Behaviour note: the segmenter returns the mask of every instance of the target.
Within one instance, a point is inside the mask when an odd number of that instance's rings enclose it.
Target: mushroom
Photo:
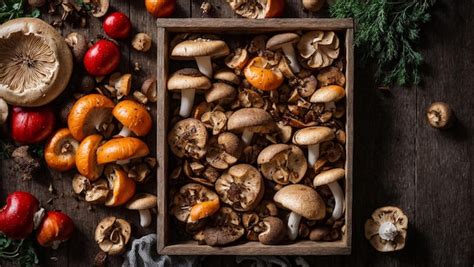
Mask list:
[[[141,88],[141,92],[147,97],[148,101],[153,102],[153,103],[157,101],[157,82],[156,78],[152,77],[151,78],[147,78],[142,84]]]
[[[176,217],[176,219],[182,222],[192,222],[199,218],[200,219],[205,218],[200,215],[196,217],[192,218],[190,217],[191,211],[193,207],[201,203],[214,200],[220,198],[215,192],[204,186],[200,184],[194,183],[190,183],[181,187],[178,192],[174,195],[171,209],[171,213]],[[210,212],[207,216],[211,216]],[[199,213],[197,210],[195,213]]]
[[[0,98],[3,98],[8,104],[18,106],[42,106],[54,100],[66,87],[72,74],[73,60],[70,50],[63,38],[54,28],[47,23],[37,18],[21,18],[8,21],[0,25]]]
[[[264,177],[279,184],[285,185],[289,183],[298,183],[305,175],[307,168],[307,162],[303,152],[300,148],[294,145],[280,144],[273,144],[263,149],[258,156],[257,162],[260,166],[260,169]]]
[[[82,63],[83,58],[88,48],[88,43],[86,37],[81,33],[76,32],[72,32],[65,37],[65,41],[70,48],[75,59],[77,63]]]
[[[271,68],[268,60],[263,57],[254,57],[247,65],[244,70],[245,77],[250,84],[258,89],[266,91],[272,91],[277,89],[284,81],[284,76],[278,68]]]
[[[433,102],[428,108],[426,112],[426,117],[428,121],[428,122],[433,128],[444,129],[449,128],[453,123],[455,117],[453,112],[450,106],[447,104],[443,102]]]
[[[137,194],[127,203],[126,208],[130,210],[137,210],[139,211],[140,219],[140,225],[143,227],[148,227],[151,223],[151,215],[150,210],[156,207],[157,205],[157,198],[155,195],[144,193],[140,193],[138,194]]]
[[[323,86],[334,85],[338,85],[342,87],[345,85],[346,80],[344,75],[338,68],[333,66],[329,66],[329,67],[323,69],[318,73],[317,78],[318,82]]]
[[[107,181],[103,179],[99,179],[91,183],[91,181],[84,176],[79,174],[75,174],[72,180],[72,186],[74,193],[79,195],[84,194],[85,200],[86,202],[95,204],[96,203],[104,203],[106,200],[110,190],[109,189]]]
[[[325,110],[331,110],[336,108],[335,103],[336,102],[345,97],[345,91],[343,87],[336,85],[330,85],[318,89],[311,95],[310,102],[315,103],[324,103],[325,105]]]
[[[264,228],[265,230],[258,235],[258,239],[262,244],[269,245],[275,245],[281,243],[281,241],[285,238],[287,231],[286,225],[284,223],[280,218],[271,216],[263,219]]]
[[[208,103],[216,102],[220,105],[223,105],[231,103],[235,98],[237,94],[237,92],[234,87],[225,83],[220,82],[212,83],[212,87],[208,90],[207,90],[205,94],[205,98]]]
[[[238,75],[235,74],[232,70],[225,68],[218,70],[214,75],[214,79],[216,79],[216,80],[228,83],[235,85],[239,85],[241,81]]]
[[[214,246],[222,246],[236,241],[241,238],[245,234],[245,230],[241,223],[239,215],[229,207],[221,207],[218,211],[212,218],[211,225],[204,229],[203,234],[203,240],[207,245]]]
[[[205,38],[198,38],[191,40],[185,40],[177,44],[172,50],[171,55],[171,59],[178,60],[191,60],[195,59],[199,69],[199,71],[208,77],[212,77],[212,66],[211,59],[227,56],[229,53],[229,48],[225,42],[221,40],[217,40]]]
[[[400,250],[404,248],[407,233],[408,223],[408,219],[401,209],[391,206],[377,208],[372,214],[371,218],[368,219],[365,224],[365,236],[376,250],[382,252],[387,252]]]
[[[295,240],[298,234],[301,217],[304,217],[309,220],[319,220],[324,218],[326,214],[326,207],[324,201],[316,191],[310,187],[300,184],[294,184],[285,186],[276,192],[273,198],[276,203],[282,207],[291,210],[288,220],[288,234],[290,240]]]
[[[149,113],[146,108],[142,105],[132,100],[123,100],[116,105],[112,111],[112,114],[123,126],[121,130],[117,135],[124,137],[129,136],[133,132],[137,136],[144,136],[148,134],[151,129],[152,125],[152,119]]]
[[[291,68],[294,73],[300,73],[300,67],[298,63],[294,48],[294,44],[298,42],[300,38],[298,34],[294,33],[282,33],[274,36],[269,39],[266,44],[266,48],[273,51],[280,49],[282,49],[285,56],[289,59]]]
[[[209,164],[215,168],[219,169],[224,170],[235,164],[240,157],[242,152],[242,146],[240,140],[237,136],[229,132],[225,132],[220,134],[216,137],[212,137],[209,142],[208,151],[206,155],[206,160]]]
[[[328,227],[322,226],[324,227],[319,227],[312,229],[309,235],[309,239],[312,241],[327,241],[331,231]]]
[[[302,1],[304,8],[310,11],[315,12],[319,11],[324,5],[326,1],[327,0],[302,0]]]
[[[109,165],[105,170],[105,175],[108,181],[111,192],[109,194],[105,203],[106,206],[114,207],[122,205],[132,198],[135,193],[136,185],[133,179],[129,178],[127,173],[119,167],[113,165]]]
[[[102,136],[96,134],[86,137],[80,144],[76,151],[76,160],[75,158],[76,167],[79,173],[87,178],[91,181],[97,180],[101,175],[103,171],[103,165],[99,165],[97,162],[97,157],[96,153],[99,146],[102,141]]]
[[[131,234],[131,227],[129,223],[125,220],[111,216],[105,218],[100,221],[95,230],[95,240],[98,244],[100,249],[105,252],[109,255],[117,255],[123,253],[130,238]]]
[[[91,0],[89,1],[91,9],[90,13],[91,12],[93,16],[98,18],[103,16],[107,13],[109,6],[109,0]]]
[[[98,94],[89,94],[78,99],[71,109],[68,116],[68,127],[70,130],[73,137],[78,141],[82,141],[86,136],[97,133],[103,133],[108,128],[108,124],[112,121],[112,110],[114,107],[114,103],[108,97]]]
[[[76,152],[78,148],[79,144],[72,136],[70,131],[66,128],[62,128],[55,133],[53,137],[49,140],[45,147],[44,152],[44,157],[46,162],[49,167],[57,171],[63,172],[71,169],[75,166],[75,162]]]
[[[136,50],[142,52],[146,52],[150,49],[152,44],[152,40],[150,36],[148,34],[144,33],[139,33],[135,35],[132,40],[132,47]]]
[[[217,110],[213,111],[210,111],[205,113],[201,116],[201,120],[207,128],[212,129],[212,135],[216,135],[220,133],[225,129],[227,122],[227,118],[224,112]]]
[[[185,157],[190,157],[196,159],[200,159],[206,154],[207,148],[206,148],[208,136],[207,131],[205,125],[201,121],[192,118],[188,118],[177,122],[172,129],[168,135],[168,143],[170,147],[173,154],[180,158]]]
[[[293,136],[293,143],[297,145],[304,145],[308,146],[308,162],[310,166],[314,166],[314,165],[317,160],[319,156],[319,149],[320,143],[334,139],[335,135],[332,129],[322,126],[313,126],[308,128],[298,129]]]
[[[225,62],[226,66],[232,69],[236,69],[239,70],[243,69],[248,61],[249,57],[249,55],[247,49],[243,48],[236,48],[234,51],[225,58]]]
[[[316,175],[313,181],[313,185],[316,189],[316,187],[324,185],[328,185],[334,197],[335,201],[335,206],[332,214],[332,218],[337,221],[343,214],[345,206],[344,197],[344,193],[339,185],[338,180],[345,177],[345,170],[341,168],[336,168],[325,171],[321,172],[320,174]]]
[[[334,31],[310,31],[301,36],[300,40],[297,45],[297,48],[304,62],[311,68],[323,68],[328,66],[332,64],[334,60],[339,56],[339,39]]]
[[[199,72],[198,70],[190,68],[186,68],[177,71],[171,75],[167,83],[168,90],[181,90],[181,102],[179,114],[183,117],[189,117],[194,102],[195,90],[207,90],[211,88],[211,84],[210,80]]]
[[[219,177],[215,183],[215,188],[221,199],[225,203],[231,206],[235,211],[249,211],[256,207],[262,198],[264,193],[264,183],[260,173],[256,168],[248,164],[239,164],[231,167]]]
[[[103,164],[115,162],[119,164],[128,163],[130,159],[133,159],[147,156],[150,152],[148,146],[141,140],[137,138],[131,137],[124,137],[112,139],[108,141],[102,145],[97,149],[97,164]]]
[[[115,91],[114,92],[118,100],[126,96],[130,93],[132,80],[132,75],[129,73],[126,74],[124,74],[117,78],[115,82],[114,83],[114,87]]]
[[[0,126],[5,124],[7,121],[9,113],[9,110],[8,105],[3,98],[0,98]]]
[[[259,108],[243,108],[236,111],[228,118],[227,127],[228,131],[233,131],[242,132],[242,140],[246,145],[250,144],[254,133],[268,133],[274,131],[275,125],[272,116],[264,110]]]

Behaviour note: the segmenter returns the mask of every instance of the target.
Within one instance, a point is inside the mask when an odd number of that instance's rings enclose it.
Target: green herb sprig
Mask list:
[[[0,260],[14,261],[21,266],[29,267],[39,263],[39,261],[32,242],[28,239],[20,240],[12,240],[8,238],[4,235],[0,233]]]
[[[418,85],[421,80],[421,66],[423,58],[420,52],[416,49],[416,45],[419,40],[420,26],[430,20],[429,10],[435,4],[436,0],[339,0],[330,7],[331,16],[339,18],[352,17],[356,20],[357,27],[355,33],[355,44],[359,49],[358,53],[362,56],[362,63],[373,62],[376,68],[375,79],[383,86],[404,85]]]
[[[33,17],[39,17],[40,15],[40,10],[36,8],[32,10],[31,14],[25,14],[24,5],[24,0],[0,0],[0,23],[4,23],[4,22],[12,19],[26,16]]]

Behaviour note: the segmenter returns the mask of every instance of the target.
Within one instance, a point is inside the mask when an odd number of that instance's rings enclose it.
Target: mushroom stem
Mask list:
[[[344,194],[338,182],[336,181],[334,182],[328,184],[328,185],[334,197],[335,201],[335,206],[332,214],[332,218],[336,220],[340,218],[343,214],[344,210]]]
[[[141,209],[140,211],[139,209],[140,219],[140,224],[142,227],[146,227],[150,225],[151,223],[151,214],[149,209]]]
[[[212,77],[213,70],[212,66],[211,57],[209,56],[204,56],[202,57],[196,57],[195,59],[198,66],[199,71],[208,77]]]
[[[315,163],[319,157],[319,144],[315,144],[313,145],[309,145],[308,148],[308,162],[310,166],[314,166]]]
[[[301,215],[298,214],[294,212],[291,212],[288,219],[288,235],[290,240],[295,240],[298,235],[299,226],[301,218]]]
[[[241,138],[243,142],[247,145],[249,145],[251,143],[253,136],[253,132],[249,131],[250,130],[245,129],[242,134]]]
[[[187,116],[188,118],[190,114],[193,106],[195,94],[195,90],[193,89],[185,89],[187,90],[182,90],[181,95],[181,103],[180,108],[179,115],[186,118]]]
[[[378,232],[379,235],[381,239],[388,241],[393,241],[398,234],[398,231],[395,225],[391,222],[383,222],[380,226]]]
[[[326,102],[325,105],[325,111],[329,111],[337,109],[336,108],[336,106],[334,101],[329,101],[331,102]]]
[[[120,165],[124,165],[130,163],[130,159],[126,159],[124,160],[117,160],[116,163]]]
[[[289,64],[294,73],[299,73],[300,71],[300,67],[297,61],[297,57],[296,57],[294,48],[292,44],[289,43],[282,46],[282,49],[287,58],[289,59],[290,63],[291,64]]]
[[[127,137],[131,135],[131,131],[128,127],[124,126],[123,126],[121,130],[117,135],[124,137]]]

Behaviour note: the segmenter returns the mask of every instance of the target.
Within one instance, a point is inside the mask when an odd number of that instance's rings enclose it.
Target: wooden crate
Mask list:
[[[157,233],[158,237],[157,248],[159,254],[172,255],[336,255],[350,254],[351,250],[352,216],[352,175],[353,151],[353,19],[269,19],[261,20],[239,19],[157,19],[157,33],[157,82],[158,95],[157,112],[157,157],[159,166],[157,170],[158,181],[157,186],[158,204]],[[290,244],[271,246],[263,245],[258,242],[250,242],[222,247],[213,247],[205,245],[198,245],[196,241],[174,242],[170,240],[168,233],[175,230],[169,225],[168,200],[168,150],[167,139],[169,115],[169,102],[170,98],[166,85],[168,74],[169,53],[168,49],[169,41],[169,34],[180,32],[191,33],[242,34],[271,33],[293,31],[301,31],[319,30],[332,30],[340,32],[345,35],[346,75],[346,130],[347,138],[346,143],[345,212],[346,230],[341,240],[333,242],[324,242],[302,241]]]

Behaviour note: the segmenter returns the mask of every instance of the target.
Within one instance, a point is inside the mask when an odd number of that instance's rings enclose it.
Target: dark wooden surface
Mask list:
[[[353,230],[352,254],[348,256],[304,257],[314,266],[472,266],[474,262],[474,248],[472,163],[474,156],[473,132],[474,64],[474,2],[442,0],[437,3],[432,21],[425,27],[421,43],[426,62],[424,85],[418,88],[394,88],[389,94],[376,89],[377,85],[371,79],[371,70],[364,67],[356,67],[355,95],[354,181]],[[29,182],[20,181],[9,169],[10,161],[3,161],[1,165],[1,196],[3,200],[8,192],[16,190],[27,190],[36,195],[47,208],[65,210],[74,220],[78,229],[71,240],[57,251],[41,250],[42,263],[46,266],[90,266],[98,249],[93,240],[93,231],[98,221],[107,214],[126,218],[132,222],[134,237],[154,231],[154,226],[144,230],[138,227],[138,215],[120,208],[110,209],[95,207],[89,212],[87,204],[75,200],[71,195],[70,177],[44,170],[40,176]],[[382,254],[375,251],[363,237],[363,224],[374,209],[384,205],[395,205],[401,207],[409,217],[409,230],[407,246],[403,251],[391,254]],[[452,130],[445,131],[435,131],[425,124],[424,110],[432,101],[444,101],[452,105],[459,121]],[[154,21],[145,11],[142,1],[112,1],[112,8],[129,14],[136,32],[141,31],[156,35]],[[128,42],[120,42],[124,59],[121,66],[123,71],[132,69],[137,61],[143,68],[134,82],[136,87],[148,75],[155,73],[155,52],[143,54],[127,48]],[[175,17],[201,17],[200,1],[178,0],[178,8]],[[325,12],[314,14],[303,11],[300,0],[286,0],[287,6],[284,17],[302,17],[325,16]],[[211,0],[214,10],[210,17],[234,17],[223,0]],[[205,265],[236,266],[233,256],[221,257],[207,257]],[[91,38],[102,33],[99,20],[92,19],[88,33]],[[46,203],[53,195],[47,190],[51,182],[58,196],[64,192],[64,197],[56,199],[50,204]],[[116,257],[110,260],[110,266],[119,266],[122,258]],[[67,26],[64,32],[72,30]]]

